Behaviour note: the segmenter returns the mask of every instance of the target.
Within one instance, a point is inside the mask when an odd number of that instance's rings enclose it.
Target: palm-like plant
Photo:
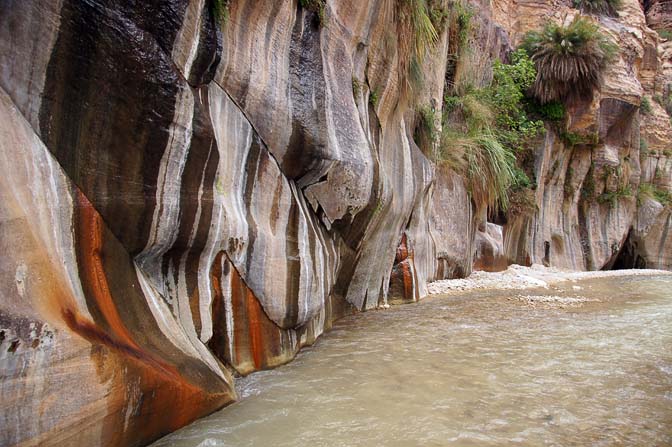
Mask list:
[[[578,16],[567,26],[549,23],[540,31],[533,31],[526,34],[522,46],[534,62],[537,70],[537,76],[532,87],[532,92],[542,104],[554,101],[568,101],[580,99],[591,99],[594,91],[601,87],[604,69],[615,53],[615,47],[599,29],[598,25],[583,17]]]

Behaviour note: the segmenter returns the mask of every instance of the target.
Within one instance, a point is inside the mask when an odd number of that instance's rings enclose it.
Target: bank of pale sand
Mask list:
[[[465,291],[481,289],[506,289],[519,290],[535,288],[544,288],[567,281],[574,282],[585,279],[612,277],[658,275],[672,273],[667,271],[647,269],[578,272],[545,267],[541,265],[535,264],[530,267],[511,265],[507,270],[500,272],[493,272],[475,271],[467,278],[462,279],[444,280],[433,282],[428,285],[428,291],[430,295],[438,295],[453,294]]]

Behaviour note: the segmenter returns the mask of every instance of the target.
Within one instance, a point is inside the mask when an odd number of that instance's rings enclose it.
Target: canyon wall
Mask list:
[[[669,43],[648,26],[645,11],[637,0],[624,0],[615,17],[604,16],[595,18],[601,29],[618,48],[617,55],[605,70],[603,86],[590,101],[569,106],[566,132],[578,136],[579,142],[570,142],[550,126],[534,157],[535,190],[537,209],[534,215],[514,217],[504,227],[503,248],[509,261],[524,264],[529,262],[577,270],[598,270],[615,266],[672,269],[669,234],[671,211],[653,199],[637,194],[641,184],[646,183],[669,192],[672,162],[672,129],[668,113],[660,103],[669,97],[672,80],[668,66],[670,62]],[[550,19],[560,23],[569,23],[578,12],[569,1],[538,2],[510,0],[495,3],[494,14],[496,22],[502,24],[515,47],[527,31],[538,29]]]
[[[639,111],[642,95],[669,95],[671,47],[646,26],[643,10],[635,0],[628,0],[620,17],[600,19],[601,26],[621,43],[620,60],[610,68],[604,89],[585,110],[571,110],[571,129],[599,136],[596,144],[568,147],[549,129],[540,141],[536,159],[538,211],[533,216],[510,220],[499,229],[474,209],[464,179],[420,150],[414,138],[420,105],[441,113],[451,33],[445,27],[422,65],[423,88],[409,86],[399,14],[393,1],[328,0],[320,11],[291,0],[230,1],[225,22],[215,14],[214,2],[199,0],[128,1],[10,0],[0,2],[0,323],[0,445],[143,445],[235,400],[234,377],[285,363],[345,314],[421,299],[430,280],[469,275],[474,265],[487,269],[506,262],[539,263],[578,269],[597,269],[631,261],[649,267],[672,268],[671,211],[651,198],[638,206],[635,195],[604,204],[581,199],[588,173],[596,177],[597,195],[626,182],[636,190],[641,179],[672,189],[671,130],[667,112],[656,103],[646,117]],[[573,12],[567,2],[500,1],[478,3],[477,27],[470,40],[474,55],[482,57],[480,75],[487,80],[491,62],[519,42],[520,36],[550,15],[560,20]],[[647,156],[639,157],[641,135],[649,142]]]

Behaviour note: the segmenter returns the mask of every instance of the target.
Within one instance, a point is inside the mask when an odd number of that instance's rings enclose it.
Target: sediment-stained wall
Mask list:
[[[480,228],[490,228],[488,242],[501,233],[475,214],[464,180],[445,166],[437,166],[413,141],[419,105],[441,112],[449,35],[445,29],[423,65],[424,87],[410,92],[399,66],[398,12],[393,1],[327,0],[324,17],[292,0],[230,1],[228,20],[222,25],[214,16],[213,3],[205,0],[128,1],[12,0],[0,2],[0,347],[0,445],[143,445],[235,400],[233,376],[284,364],[343,315],[392,303],[414,301],[425,295],[427,281],[470,274]],[[634,200],[620,200],[614,208],[581,205],[578,190],[588,171],[632,161],[627,180],[634,186],[641,177],[670,189],[669,122],[659,105],[644,119],[637,110],[643,92],[658,92],[667,77],[667,48],[645,24],[643,12],[628,1],[628,14],[605,25],[634,52],[625,54],[602,94],[587,111],[572,113],[573,127],[596,129],[602,143],[595,148],[566,148],[549,132],[537,154],[539,212],[533,218],[506,223],[503,233],[508,259],[542,263],[546,240],[553,242],[549,264],[581,269],[598,268],[613,263],[625,245],[647,266],[670,268],[670,211],[654,201],[638,207]],[[473,41],[475,56],[482,55],[484,80],[490,60],[501,56],[527,25],[510,22],[523,15],[525,1],[481,4],[480,29]],[[557,204],[570,165],[577,195]],[[638,137],[647,131],[652,149],[639,166]],[[505,250],[494,251],[500,264]]]

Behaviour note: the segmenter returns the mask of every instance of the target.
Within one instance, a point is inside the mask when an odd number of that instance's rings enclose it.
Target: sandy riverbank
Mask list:
[[[429,295],[448,294],[479,289],[509,289],[518,290],[542,287],[546,288],[552,285],[568,281],[574,282],[578,280],[585,279],[611,277],[672,274],[672,272],[658,270],[644,269],[601,271],[579,272],[550,268],[535,264],[530,267],[526,267],[518,265],[511,265],[507,270],[500,272],[489,272],[477,271],[472,273],[467,279],[441,280],[428,284]]]

